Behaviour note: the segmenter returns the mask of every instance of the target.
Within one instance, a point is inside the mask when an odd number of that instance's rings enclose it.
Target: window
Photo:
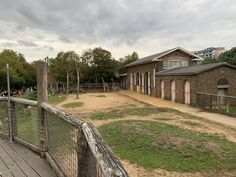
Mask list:
[[[180,67],[188,66],[188,61],[184,60],[165,60],[167,61],[163,61],[163,69],[169,69],[173,68]]]

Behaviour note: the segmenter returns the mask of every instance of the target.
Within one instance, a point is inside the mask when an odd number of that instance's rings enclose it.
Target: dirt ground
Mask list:
[[[222,135],[231,141],[236,142],[236,129],[231,128],[225,125],[210,121],[210,120],[195,117],[191,116],[187,116],[184,114],[175,114],[172,112],[163,112],[146,116],[134,116],[130,115],[123,118],[114,119],[96,120],[91,120],[88,116],[94,113],[103,111],[105,112],[109,110],[116,109],[120,109],[128,107],[141,107],[145,106],[145,104],[123,95],[119,93],[89,93],[80,95],[80,99],[76,99],[75,95],[69,95],[67,99],[56,106],[69,112],[77,115],[81,118],[91,122],[97,127],[110,122],[122,120],[151,120],[155,121],[164,122],[168,124],[176,125],[183,128],[193,130],[199,132],[203,132]],[[215,176],[236,176],[231,173],[227,174],[220,174],[222,173],[215,174],[200,172],[182,173],[184,172],[171,172],[161,169],[154,169],[156,170],[146,169],[142,168],[130,163],[127,161],[123,161],[124,165],[131,177],[154,177],[158,176],[169,177],[192,177]],[[82,102],[83,106],[71,109],[65,109],[62,104],[72,103],[70,102]]]

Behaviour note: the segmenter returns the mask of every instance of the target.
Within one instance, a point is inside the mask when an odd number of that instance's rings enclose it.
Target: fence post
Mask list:
[[[10,77],[9,64],[6,64],[7,74],[7,85],[8,101],[7,99],[8,103],[7,106],[8,104],[8,136],[10,144],[12,141],[13,143],[13,136],[12,132],[13,134],[12,125],[13,125],[12,120],[12,116],[11,103],[11,99],[10,101],[11,96],[10,81]]]
[[[230,113],[230,98],[228,97],[226,97],[227,105],[227,113]]]
[[[212,99],[213,101],[212,95],[210,95],[210,110],[212,110]]]
[[[12,133],[13,139],[16,135],[17,137],[17,123],[16,112],[15,108],[16,110],[15,105],[15,103],[13,102],[11,102],[10,107],[11,105],[11,110],[12,124],[12,130],[13,128]]]
[[[37,94],[38,104],[39,118],[40,126],[39,124],[40,132],[40,139],[41,157],[45,157],[45,152],[49,151],[48,150],[48,141],[47,122],[47,112],[43,109],[41,107],[41,103],[49,101],[48,100],[47,81],[47,65],[44,61],[40,61],[38,62],[37,71]]]
[[[85,137],[82,127],[82,124],[78,130],[77,145],[77,150],[78,166],[78,177],[89,177],[88,174],[89,174],[88,169],[89,171],[88,156],[88,151],[89,149],[88,144]]]

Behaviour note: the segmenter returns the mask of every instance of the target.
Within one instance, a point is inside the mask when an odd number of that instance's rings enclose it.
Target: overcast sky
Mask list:
[[[44,58],[45,56],[54,57],[59,51],[74,50],[79,53],[89,48],[100,46],[112,52],[113,56],[117,59],[136,50],[141,57],[157,53],[170,48],[180,46],[190,50],[202,49],[211,46],[222,46],[229,48],[236,45],[236,0],[0,0],[0,50],[7,48],[13,49],[24,54],[28,61]]]

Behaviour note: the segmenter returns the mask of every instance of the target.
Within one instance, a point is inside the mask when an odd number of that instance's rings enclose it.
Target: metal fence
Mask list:
[[[18,98],[10,98],[11,103],[12,129],[13,140],[18,143],[20,143],[26,147],[44,156],[54,169],[58,176],[63,177],[128,177],[127,173],[118,159],[104,142],[100,135],[94,126],[81,120],[77,117],[55,107],[47,103],[40,104],[36,101],[32,101]],[[9,122],[7,118],[7,98],[0,98],[0,135],[8,135],[8,128]]]
[[[196,95],[196,99],[197,107],[214,112],[216,112],[233,116],[236,116],[236,96],[232,96],[215,94],[205,93],[201,92],[197,92]]]
[[[76,149],[77,143],[77,138],[78,128],[71,124],[59,118],[55,115],[49,112],[47,116],[48,120],[48,152],[51,156],[55,162],[57,162],[58,166],[60,166],[62,170],[66,175],[67,176],[77,176],[77,171],[78,167],[77,160],[78,162]]]

